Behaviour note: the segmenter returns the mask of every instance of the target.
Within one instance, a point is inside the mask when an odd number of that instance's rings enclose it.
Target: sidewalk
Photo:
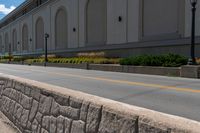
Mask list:
[[[4,116],[2,112],[0,112],[0,133],[20,133],[16,128],[12,126],[12,122],[11,124],[10,121]]]

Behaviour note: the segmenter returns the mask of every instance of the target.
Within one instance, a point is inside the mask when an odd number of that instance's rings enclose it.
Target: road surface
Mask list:
[[[0,133],[20,133],[20,131],[11,123],[13,122],[11,122],[6,118],[2,112],[0,112]]]
[[[89,70],[74,69],[64,68],[46,67],[34,66],[18,65],[4,64],[0,64],[0,73],[3,73],[20,77],[38,81],[69,88],[70,89],[76,90],[88,93],[130,104],[166,113],[176,115],[195,120],[200,122],[200,79],[190,79],[174,77],[154,76],[150,75],[130,74],[126,73],[108,72]]]

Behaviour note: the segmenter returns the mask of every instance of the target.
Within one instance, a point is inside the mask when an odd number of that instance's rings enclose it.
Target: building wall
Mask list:
[[[186,1],[185,8],[186,8],[185,13],[185,37],[190,37],[191,33],[191,18],[192,20],[191,15],[191,9],[190,2],[188,1]],[[200,5],[199,1],[197,5],[196,16],[196,35],[200,36]]]
[[[38,30],[45,32],[37,35],[42,36],[43,33],[43,39],[46,32],[51,36],[48,40],[48,50],[51,52],[65,52],[65,50],[69,50],[80,52],[82,48],[87,49],[99,50],[97,48],[107,47],[107,46],[115,48],[115,45],[120,45],[125,47],[127,44],[134,45],[142,45],[136,42],[148,42],[166,40],[182,39],[190,36],[191,14],[190,5],[187,0],[145,0],[101,0],[103,1],[95,0],[49,0],[49,1],[37,7],[16,20],[0,29],[0,36],[2,36],[3,53],[8,53],[9,51],[5,51],[5,35],[7,32],[13,54],[42,54],[44,49],[37,49],[36,46],[37,41],[36,24],[40,18],[44,24],[44,29]],[[60,30],[63,32],[56,34],[56,23],[62,24],[62,22],[58,22],[55,20],[59,10],[63,10],[66,14],[66,24],[64,24],[65,30]],[[28,45],[27,43],[28,50],[24,51],[22,49],[22,45],[23,39],[22,30],[25,23],[28,27]],[[66,47],[62,48],[57,48],[56,39],[58,35],[62,38],[66,36]],[[200,3],[197,10],[197,25],[196,32],[200,37]],[[15,29],[17,33],[17,51],[13,51],[13,30]],[[45,45],[45,39],[40,40],[41,45]]]

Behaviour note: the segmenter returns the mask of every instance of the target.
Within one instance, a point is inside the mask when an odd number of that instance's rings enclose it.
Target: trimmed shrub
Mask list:
[[[120,64],[123,65],[127,65],[144,66],[156,66],[173,67],[178,67],[182,65],[186,65],[187,63],[187,59],[186,57],[175,54],[166,54],[164,55],[158,55],[160,56],[152,55],[143,55],[131,57],[125,58],[120,60]]]

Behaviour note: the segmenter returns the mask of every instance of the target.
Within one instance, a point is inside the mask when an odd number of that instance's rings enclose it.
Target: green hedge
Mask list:
[[[131,57],[121,59],[120,62],[121,65],[127,65],[144,66],[156,66],[173,67],[178,67],[182,65],[186,65],[187,64],[187,60],[188,60],[186,57],[175,54],[167,54],[165,55],[157,55],[159,56],[153,55],[143,55]]]

